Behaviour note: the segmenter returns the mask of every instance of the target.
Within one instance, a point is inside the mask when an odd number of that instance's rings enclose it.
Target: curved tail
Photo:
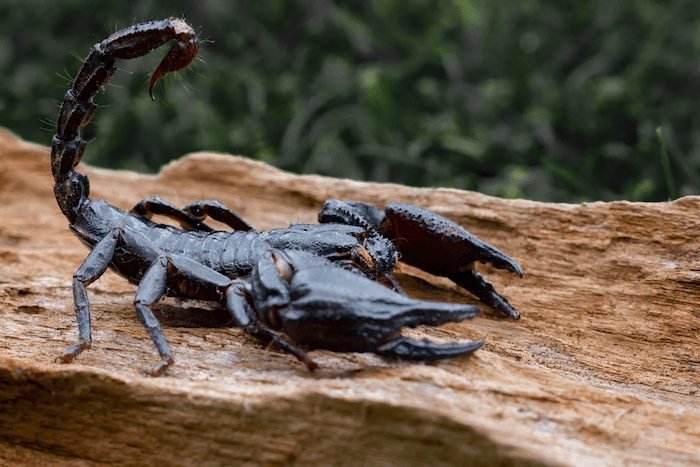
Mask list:
[[[199,44],[193,29],[182,19],[172,17],[164,20],[141,23],[119,31],[97,44],[86,58],[71,87],[65,95],[59,114],[56,133],[52,141],[51,163],[53,176],[55,181],[54,192],[60,208],[69,221],[73,222],[79,211],[81,204],[89,197],[89,183],[87,177],[72,170],[80,161],[84,152],[86,143],[81,138],[79,130],[88,124],[94,115],[96,108],[92,98],[110,79],[116,69],[115,59],[129,59],[139,57],[168,42],[175,40],[174,44],[153,73],[149,81],[149,93],[153,99],[152,88],[158,80],[169,72],[177,71],[187,66],[197,55]]]

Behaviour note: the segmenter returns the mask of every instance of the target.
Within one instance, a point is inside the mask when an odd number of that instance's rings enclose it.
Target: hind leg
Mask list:
[[[112,260],[121,232],[121,228],[115,228],[96,245],[73,276],[73,290],[75,313],[79,330],[79,336],[78,343],[65,350],[57,360],[63,363],[69,363],[83,351],[90,347],[92,341],[91,337],[90,310],[89,301],[86,287],[103,275]]]
[[[248,334],[257,339],[264,345],[272,343],[285,352],[293,355],[300,361],[304,363],[309,371],[314,371],[319,366],[309,357],[305,351],[290,342],[278,333],[261,324],[257,319],[253,311],[245,298],[246,292],[246,286],[239,281],[235,281],[226,289],[226,307],[229,312],[236,323],[240,327]]]

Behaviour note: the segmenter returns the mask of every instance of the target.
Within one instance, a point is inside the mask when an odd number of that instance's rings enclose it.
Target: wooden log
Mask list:
[[[487,345],[473,356],[426,364],[386,361],[374,355],[312,352],[322,369],[312,375],[291,356],[263,348],[236,328],[226,326],[226,315],[195,303],[165,302],[159,310],[177,362],[164,378],[150,378],[140,372],[158,358],[133,311],[134,287],[110,272],[89,288],[93,309],[93,347],[68,366],[53,361],[77,336],[72,307],[71,276],[88,252],[71,234],[53,199],[48,150],[0,131],[0,463],[87,465],[104,462],[155,464],[405,464],[409,465],[520,464],[635,464],[678,465],[700,462],[700,197],[688,197],[667,203],[600,202],[572,205],[501,199],[452,189],[427,189],[288,174],[258,162],[226,155],[196,153],[172,163],[155,176],[83,167],[91,180],[92,194],[126,209],[145,196],[158,195],[179,206],[204,198],[219,199],[262,230],[296,221],[313,222],[323,200],[332,197],[368,201],[379,205],[391,201],[414,203],[443,214],[517,259],[526,271],[523,279],[483,266],[482,271],[524,316],[520,321],[503,320],[491,313],[476,321],[415,330],[412,334],[440,339],[484,338]],[[410,295],[435,300],[476,303],[475,299],[447,281],[403,265],[398,278]]]

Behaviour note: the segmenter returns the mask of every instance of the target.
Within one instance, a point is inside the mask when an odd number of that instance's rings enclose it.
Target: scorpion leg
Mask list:
[[[154,214],[167,216],[179,222],[183,229],[188,230],[213,231],[211,227],[203,222],[207,216],[217,221],[221,222],[238,231],[250,231],[254,229],[235,213],[217,201],[213,200],[204,200],[193,203],[181,209],[158,197],[148,197],[140,201],[130,209],[130,213],[138,215],[150,219]]]
[[[164,200],[158,197],[148,197],[143,199],[131,208],[130,213],[135,214],[150,220],[154,214],[163,215],[178,221],[182,228],[186,230],[212,231],[214,230],[200,219],[193,216],[185,210],[180,209]]]
[[[252,231],[253,227],[245,221],[233,211],[229,209],[219,202],[215,200],[202,200],[183,207],[183,211],[202,222],[208,216],[213,219],[227,225],[237,231]]]
[[[289,342],[277,333],[257,323],[244,297],[246,289],[244,283],[239,280],[233,280],[187,257],[167,254],[162,255],[149,268],[141,281],[136,295],[135,304],[140,319],[159,352],[161,360],[149,373],[154,376],[162,374],[174,361],[161,327],[149,307],[161,298],[169,287],[183,295],[208,300],[215,300],[223,302],[237,325],[241,326],[245,332],[266,344],[273,342],[284,351],[293,354],[311,370],[316,369],[316,364],[307,357],[306,353]]]
[[[306,365],[309,371],[313,371],[319,367],[313,360],[308,357],[307,353],[300,348],[291,343],[278,333],[260,324],[257,320],[253,311],[245,298],[246,294],[246,285],[239,281],[235,281],[229,287],[226,292],[226,307],[237,325],[243,329],[246,333],[256,338],[266,345],[272,342],[285,352],[292,354],[299,360]]]
[[[83,351],[90,347],[92,341],[91,337],[90,310],[89,301],[86,287],[96,280],[106,271],[112,260],[121,232],[121,228],[115,228],[99,242],[95,246],[73,276],[73,290],[75,313],[79,330],[79,338],[78,343],[66,349],[57,360],[63,363],[69,363]]]
[[[167,289],[168,259],[164,256],[160,256],[147,270],[140,282],[134,300],[134,306],[140,321],[155,345],[161,360],[147,372],[152,376],[158,376],[165,372],[174,362],[173,357],[159,321],[153,313],[151,306],[162,298]]]
[[[187,257],[169,254],[162,254],[148,268],[141,280],[135,298],[134,303],[139,319],[146,330],[157,349],[161,359],[148,373],[153,376],[160,376],[175,362],[160,324],[152,311],[151,306],[163,297],[168,289],[175,291],[181,296],[196,298],[204,300],[213,300],[220,301],[227,286],[231,283],[231,279]]]

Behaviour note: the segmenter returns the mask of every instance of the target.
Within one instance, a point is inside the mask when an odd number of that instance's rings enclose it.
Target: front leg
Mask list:
[[[284,351],[292,354],[305,363],[309,370],[315,369],[316,365],[303,351],[263,324],[259,322],[250,308],[245,297],[248,289],[240,279],[233,280],[212,269],[184,256],[163,254],[149,267],[140,282],[134,302],[138,317],[158,351],[161,360],[148,372],[153,376],[160,376],[175,362],[162,329],[151,308],[165,293],[168,287],[182,296],[194,297],[204,300],[216,300],[224,304],[237,325],[250,335],[258,339],[265,344],[272,342]]]
[[[252,272],[250,286],[237,279],[226,290],[225,304],[235,323],[248,334],[256,338],[266,345],[272,342],[283,351],[291,354],[304,363],[309,371],[314,371],[318,366],[307,354],[304,350],[290,342],[277,332],[269,327],[275,325],[275,319],[271,319],[275,314],[276,309],[287,306],[290,300],[288,282],[293,272],[287,262],[282,259],[278,253],[270,251],[263,254],[256,264]],[[253,302],[260,313],[256,313],[251,307],[249,301]]]
[[[303,362],[309,371],[313,371],[319,367],[308,355],[305,351],[290,342],[277,332],[261,324],[257,319],[246,298],[247,293],[246,286],[239,281],[235,281],[227,288],[225,301],[226,307],[237,326],[241,328],[249,335],[259,340],[264,346],[273,343],[283,351],[293,355],[300,361]]]

